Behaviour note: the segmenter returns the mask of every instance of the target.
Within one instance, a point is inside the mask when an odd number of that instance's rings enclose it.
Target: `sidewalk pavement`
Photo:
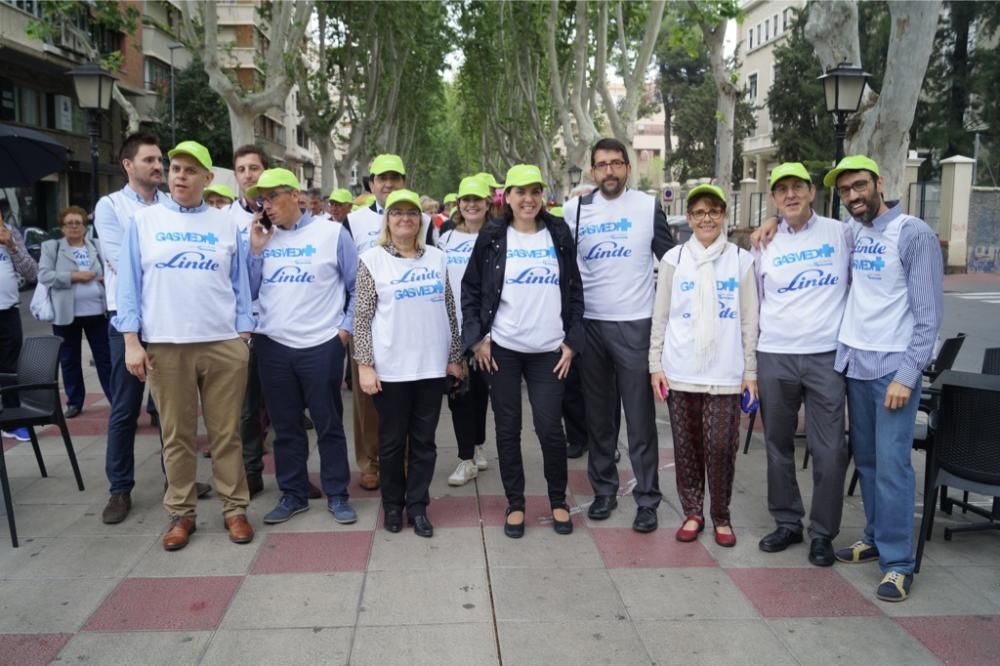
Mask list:
[[[591,522],[584,515],[592,496],[584,458],[570,461],[570,498],[576,530],[569,536],[557,536],[545,521],[548,512],[540,454],[525,401],[523,434],[528,495],[526,537],[511,541],[502,534],[504,502],[491,425],[487,445],[491,467],[463,488],[449,488],[447,478],[458,460],[448,409],[441,410],[438,459],[428,515],[436,528],[432,539],[382,530],[379,494],[350,486],[359,521],[350,527],[336,524],[321,500],[285,524],[266,527],[260,519],[279,499],[269,455],[265,491],[253,501],[249,516],[258,533],[251,545],[234,545],[226,538],[219,501],[213,496],[199,502],[198,531],[186,549],[167,554],[159,543],[165,525],[158,439],[144,414],[138,439],[132,513],[123,524],[108,527],[99,521],[107,490],[103,464],[108,404],[96,393],[70,426],[87,490],[78,493],[56,429],[46,429],[40,438],[50,478],[41,479],[30,446],[4,439],[21,547],[11,549],[5,516],[0,527],[0,665],[86,662],[104,664],[508,664],[822,664],[844,662],[887,664],[996,664],[1000,653],[1000,534],[994,532],[942,538],[942,527],[966,518],[939,514],[909,601],[898,604],[879,602],[873,595],[880,578],[877,565],[838,565],[824,570],[807,564],[807,544],[774,555],[759,552],[756,541],[773,528],[766,506],[766,458],[758,432],[747,456],[739,453],[732,509],[738,545],[731,549],[716,547],[709,528],[696,543],[680,544],[672,535],[680,522],[666,409],[658,405],[662,502],[659,531],[644,536],[630,530],[635,504],[625,496],[609,521]],[[847,498],[839,547],[853,543],[864,527],[860,497]],[[631,476],[627,455],[621,457],[622,494],[627,495]],[[807,503],[812,485],[810,471],[798,475]],[[199,459],[199,480],[209,480],[211,459]],[[98,387],[93,370],[85,365],[88,385]],[[920,489],[924,456],[915,454]],[[318,482],[316,451],[309,460]]]

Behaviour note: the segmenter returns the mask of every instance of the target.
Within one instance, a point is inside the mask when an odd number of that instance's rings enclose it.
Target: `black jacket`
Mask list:
[[[501,298],[507,256],[507,222],[503,219],[494,219],[486,224],[479,233],[462,281],[461,302],[463,319],[462,334],[463,348],[468,351],[489,333]],[[560,273],[561,313],[566,344],[577,354],[583,350],[585,338],[583,323],[584,306],[582,284],[576,260],[576,251],[568,225],[561,219],[542,211],[540,218],[550,233],[555,246]]]

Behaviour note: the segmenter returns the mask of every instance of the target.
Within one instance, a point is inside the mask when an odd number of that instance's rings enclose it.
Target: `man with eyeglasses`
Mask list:
[[[656,511],[662,497],[658,481],[658,442],[653,399],[649,386],[648,359],[654,295],[653,266],[674,244],[657,198],[626,186],[631,173],[627,147],[613,138],[601,138],[591,150],[591,176],[598,189],[564,204],[564,218],[575,234],[585,305],[586,352],[579,357],[585,404],[589,446],[588,475],[596,496],[587,513],[592,520],[606,520],[617,506],[619,476],[614,456],[617,446],[615,415],[619,408],[619,393],[624,410],[630,458],[635,479],[633,494],[637,507],[633,530],[652,533],[658,526]]]
[[[860,479],[866,522],[863,539],[835,554],[839,561],[853,563],[878,560],[883,576],[875,594],[882,600],[895,602],[907,599],[913,577],[913,516],[915,505],[915,473],[910,460],[915,416],[919,404],[922,371],[930,362],[943,311],[943,263],[938,237],[924,221],[903,213],[900,201],[885,202],[878,165],[867,156],[847,156],[823,178],[825,186],[835,188],[850,213],[855,241],[852,262],[852,282],[840,331],[835,363],[836,371],[846,373],[852,451]]]
[[[803,504],[796,478],[794,443],[800,405],[805,402],[806,433],[813,462],[812,471],[814,486],[810,511],[810,562],[817,566],[832,566],[835,560],[832,543],[840,529],[848,448],[844,436],[845,379],[834,367],[837,338],[848,293],[851,252],[853,248],[852,226],[816,214],[811,206],[816,194],[809,172],[800,162],[778,164],[770,174],[771,199],[781,218],[775,237],[765,249],[754,252],[760,304],[758,355],[758,383],[767,454],[768,506],[777,528],[759,541],[760,551],[776,553],[803,541]]]

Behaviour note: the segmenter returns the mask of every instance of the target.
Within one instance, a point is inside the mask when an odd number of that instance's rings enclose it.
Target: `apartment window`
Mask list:
[[[162,93],[169,89],[170,79],[170,66],[154,58],[146,58],[144,65],[144,84],[146,90]]]
[[[770,40],[770,19],[766,19],[764,23],[764,41],[766,42]]]
[[[754,33],[753,29],[749,29],[747,34],[748,50],[754,50]]]
[[[753,103],[757,101],[758,83],[758,75],[755,73],[748,76],[747,83],[747,98],[749,102]]]
[[[762,27],[759,23],[756,27],[756,33],[757,42],[758,46],[762,44],[761,36],[762,34]]]
[[[9,5],[27,13],[31,14],[39,18],[42,18],[42,4],[40,0],[0,0],[5,4]]]
[[[782,27],[779,23],[779,15],[775,14],[772,18],[773,23],[774,27],[774,34],[776,38],[782,31]]]

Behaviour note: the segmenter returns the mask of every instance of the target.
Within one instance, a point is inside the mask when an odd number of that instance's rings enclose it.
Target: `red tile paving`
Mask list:
[[[897,622],[947,665],[994,665],[1000,662],[1000,616],[927,616],[917,617],[895,618]]]
[[[807,568],[747,568],[743,569],[726,569],[726,572],[764,618],[880,616],[882,612],[833,569]]]
[[[250,570],[252,574],[309,573],[352,571],[364,571],[367,567],[373,535],[372,531],[346,531],[341,532],[269,534]]]
[[[0,664],[6,665],[31,666],[49,664],[72,637],[72,634],[0,634]]]
[[[84,631],[190,631],[215,629],[243,579],[239,576],[220,577],[158,578],[126,578],[92,616],[85,627]]]
[[[480,514],[477,496],[449,496],[448,497],[432,498],[427,511],[429,517],[434,527],[445,528],[480,527]]]
[[[610,569],[625,568],[717,567],[719,565],[700,542],[682,543],[675,539],[672,530],[662,528],[647,534],[638,533],[630,528],[593,527],[590,532],[598,548],[606,567]]]

